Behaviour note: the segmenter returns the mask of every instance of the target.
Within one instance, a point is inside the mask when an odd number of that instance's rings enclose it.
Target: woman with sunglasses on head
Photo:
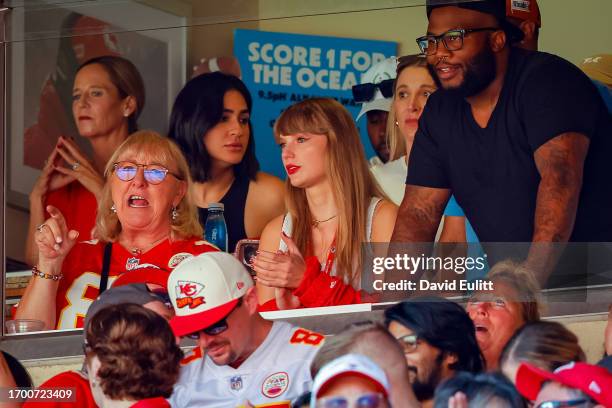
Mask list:
[[[133,134],[115,151],[105,169],[106,180],[99,202],[96,229],[97,240],[77,242],[78,232],[73,230],[59,210],[51,206],[46,207],[51,217],[38,227],[35,239],[40,255],[31,280],[19,305],[16,319],[30,318],[42,320],[48,329],[82,327],[82,319],[91,303],[98,296],[100,289],[109,286],[120,275],[145,266],[170,271],[186,258],[215,249],[201,240],[202,229],[197,221],[195,208],[189,192],[190,177],[188,165],[179,148],[169,139],[150,131],[140,131]]]
[[[200,75],[190,80],[179,93],[173,106],[168,134],[181,148],[190,165],[191,176],[194,181],[193,196],[198,209],[200,223],[204,227],[208,214],[208,204],[219,202],[223,204],[228,236],[228,252],[234,252],[237,241],[246,238],[258,238],[269,221],[284,212],[283,184],[279,179],[259,170],[259,164],[255,155],[255,142],[250,121],[252,101],[249,91],[239,78],[219,72]]]
[[[398,58],[397,75],[394,86],[394,93],[388,120],[387,132],[390,155],[390,161],[384,164],[371,167],[370,170],[383,190],[396,205],[400,204],[403,198],[409,159],[415,135],[418,128],[418,121],[430,95],[438,89],[428,70],[425,58],[419,55],[410,55]],[[464,213],[452,197],[445,210],[445,215],[439,241],[444,242],[466,242],[466,229]]]
[[[333,99],[316,98],[306,100],[291,106],[281,114],[274,125],[274,134],[282,149],[282,160],[287,172],[286,193],[289,212],[272,220],[266,227],[262,235],[259,251],[252,264],[257,274],[257,291],[262,309],[312,307],[357,303],[367,300],[361,290],[362,242],[389,242],[398,208],[386,200],[368,170],[363,147],[353,120],[347,110]]]
[[[107,161],[120,144],[132,133],[137,130],[137,120],[144,107],[145,101],[144,83],[137,69],[129,60],[116,56],[103,56],[88,60],[77,69],[72,88],[72,114],[79,134],[91,145],[92,153],[91,159],[84,154],[74,140],[66,137],[60,137],[57,142],[29,196],[30,206],[30,217],[25,259],[30,265],[35,265],[38,259],[38,251],[35,241],[36,229],[50,214],[45,211],[48,205],[58,208],[72,228],[78,232],[83,240],[92,238],[92,231],[95,225],[96,209],[104,183],[102,174]]]

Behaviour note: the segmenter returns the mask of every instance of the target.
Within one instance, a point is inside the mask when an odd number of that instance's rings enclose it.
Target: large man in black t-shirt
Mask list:
[[[410,158],[404,198],[400,208],[392,240],[396,242],[427,242],[433,239],[445,205],[451,194],[455,196],[482,242],[527,242],[612,241],[612,184],[608,165],[612,159],[612,121],[593,85],[583,73],[567,61],[550,54],[520,50],[508,44],[521,38],[521,32],[505,20],[504,0],[487,0],[479,2],[426,6],[429,22],[427,35],[417,40],[428,61],[432,74],[441,89],[431,96],[421,118]]]

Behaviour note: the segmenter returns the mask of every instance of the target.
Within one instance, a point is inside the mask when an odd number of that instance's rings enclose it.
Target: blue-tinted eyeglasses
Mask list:
[[[163,166],[156,164],[141,164],[128,161],[122,161],[113,164],[115,174],[121,181],[130,181],[134,179],[138,171],[138,167],[143,167],[144,177],[147,182],[151,184],[159,184],[165,179],[167,174],[170,174],[181,181],[181,177],[171,172]]]
[[[316,408],[378,408],[387,407],[386,399],[382,393],[366,393],[354,398],[349,399],[343,396],[334,396],[319,398],[316,402]]]

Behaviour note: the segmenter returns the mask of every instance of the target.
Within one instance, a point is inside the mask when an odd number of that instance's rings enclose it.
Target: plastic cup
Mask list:
[[[9,320],[5,322],[7,334],[27,333],[29,332],[42,331],[44,328],[44,322],[39,320],[33,319],[16,319],[14,320]]]

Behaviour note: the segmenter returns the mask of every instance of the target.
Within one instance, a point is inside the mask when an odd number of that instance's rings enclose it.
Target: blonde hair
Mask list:
[[[178,146],[173,141],[151,130],[141,130],[128,137],[113,154],[106,166],[104,174],[106,180],[98,206],[95,237],[104,241],[116,241],[121,231],[121,224],[115,212],[111,211],[112,201],[110,178],[114,171],[114,164],[120,156],[127,152],[141,152],[151,157],[153,161],[157,162],[167,167],[176,166],[178,178],[186,183],[186,194],[176,208],[178,215],[171,223],[171,239],[175,240],[188,238],[202,235],[202,228],[199,222],[196,207],[191,196],[191,179],[188,165]]]
[[[510,286],[517,294],[517,298],[512,300],[518,302],[521,306],[521,316],[525,322],[532,322],[540,320],[540,287],[533,272],[515,261],[509,260],[504,260],[494,265],[490,270],[487,276],[487,279],[494,282],[500,281]]]
[[[393,99],[388,116],[387,125],[387,144],[390,154],[390,161],[396,160],[407,154],[407,148],[405,138],[401,133],[399,128],[396,124],[397,117],[395,110],[395,105],[396,95],[395,88],[397,85],[397,81],[402,71],[409,67],[416,67],[427,68],[427,61],[422,55],[418,54],[416,55],[410,55],[399,57],[396,72],[396,80],[394,86],[394,92]]]
[[[365,155],[358,131],[350,114],[341,104],[331,98],[313,98],[294,104],[282,113],[274,125],[274,136],[278,142],[280,135],[290,135],[298,133],[309,133],[327,136],[327,146],[325,171],[328,176],[338,210],[338,229],[336,237],[336,269],[338,277],[352,282],[359,272],[362,264],[361,243],[367,240],[366,234],[367,212],[371,197],[385,197],[368,170]],[[307,201],[305,189],[293,187],[287,178],[286,185],[286,205],[294,221],[293,238],[301,252],[305,253],[311,240],[311,228],[313,220]]]

